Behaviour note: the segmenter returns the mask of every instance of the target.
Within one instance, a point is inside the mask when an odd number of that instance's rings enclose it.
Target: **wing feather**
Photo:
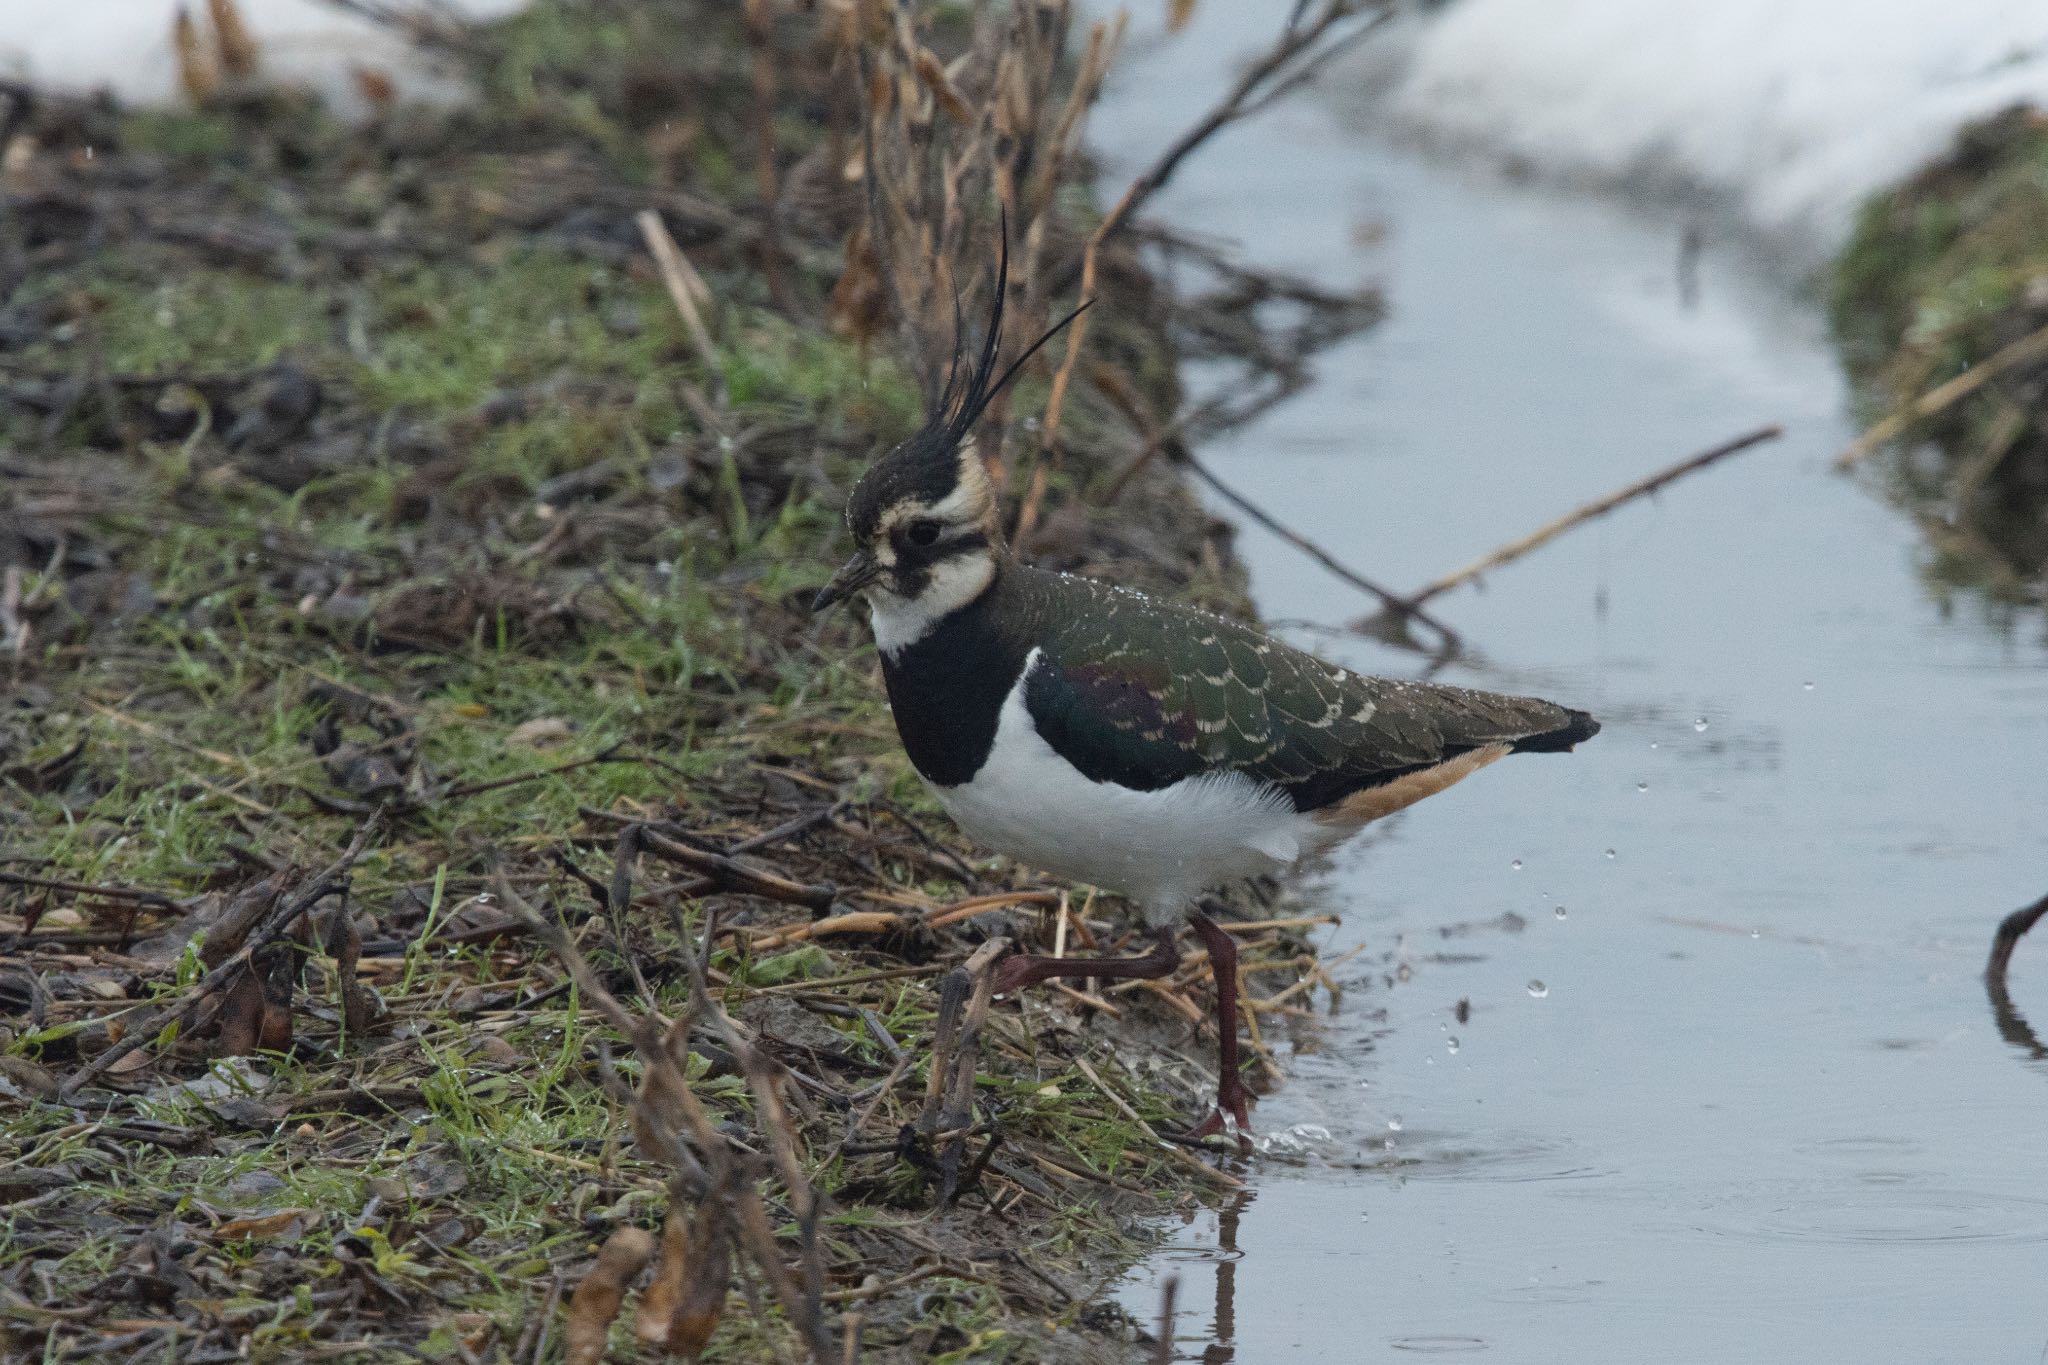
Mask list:
[[[1089,580],[1018,569],[1019,615],[1040,653],[1027,680],[1026,701],[1042,736],[1089,777],[1151,791],[1211,770],[1237,772],[1282,789],[1300,810],[1322,809],[1360,791],[1486,746],[1567,747],[1598,728],[1591,718],[1544,700],[1354,674],[1223,618],[1172,606]]]

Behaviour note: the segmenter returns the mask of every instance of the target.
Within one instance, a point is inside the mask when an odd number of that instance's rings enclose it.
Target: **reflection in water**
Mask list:
[[[1889,490],[1894,500],[1912,515],[1928,547],[1920,570],[1932,595],[1945,606],[1957,591],[1974,594],[1984,605],[1987,618],[2004,630],[2017,625],[2022,610],[2043,601],[2042,576],[2048,569],[2048,551],[2040,544],[2048,513],[2041,510],[2041,497],[2014,494],[2002,488],[1974,495],[1953,490],[1949,484],[1970,481],[1970,470],[1940,475],[1938,483],[1916,462],[1925,452],[1916,449],[1899,455],[1890,474]]]
[[[1237,1263],[1244,1253],[1239,1244],[1240,1219],[1258,1196],[1250,1187],[1234,1191],[1227,1203],[1215,1209],[1216,1229],[1213,1247],[1202,1245],[1203,1238],[1178,1249],[1172,1258],[1178,1263],[1204,1265],[1213,1269],[1213,1311],[1206,1328],[1196,1327],[1185,1337],[1172,1332],[1170,1320],[1167,1338],[1176,1347],[1171,1359],[1205,1365],[1226,1365],[1237,1360]],[[1170,1274],[1160,1285],[1165,1294],[1173,1295],[1182,1277]],[[1193,1341],[1201,1342],[1200,1355],[1190,1354],[1178,1348]]]
[[[2048,1050],[2011,999],[2006,982],[2010,959],[2019,939],[2038,921],[2048,914],[2048,895],[2033,904],[2008,915],[1998,928],[1985,974],[1985,985],[1999,1032],[2007,1042],[2027,1052],[2033,1059],[2048,1059]]]
[[[1210,1341],[1205,1345],[1200,1359],[1203,1365],[1223,1365],[1236,1359],[1235,1288],[1236,1263],[1241,1254],[1238,1244],[1239,1217],[1251,1203],[1255,1195],[1248,1189],[1236,1191],[1230,1201],[1219,1213],[1216,1257],[1215,1302]]]
[[[1164,1273],[1182,1272],[1184,1302],[1217,1297],[1214,1319],[1184,1313],[1181,1360],[1286,1365],[1441,1356],[1611,1365],[1673,1356],[1702,1361],[2039,1359],[2039,1250],[2048,1244],[2048,1199],[2028,1199],[2048,1158],[2048,1089],[2010,1082],[2013,1059],[2041,1070],[2032,1031],[1987,1035],[1976,985],[1987,891],[2042,851],[2040,753],[2048,732],[2048,650],[1932,611],[1912,573],[1917,533],[1829,471],[1855,432],[1820,321],[1729,244],[1709,247],[1689,312],[1670,279],[1678,226],[1374,146],[1297,104],[1234,131],[1234,151],[1188,162],[1158,206],[1178,229],[1255,244],[1259,259],[1348,287],[1363,271],[1385,280],[1393,306],[1382,328],[1325,356],[1309,394],[1197,452],[1207,466],[1333,557],[1405,587],[1708,440],[1773,419],[1788,428],[1783,445],[1562,539],[1442,609],[1472,646],[1442,680],[1500,690],[1589,695],[1616,724],[1570,765],[1503,772],[1334,866],[1326,894],[1345,917],[1323,946],[1390,955],[1362,998],[1261,1109],[1267,1129],[1326,1128],[1308,1160],[1257,1159],[1258,1205],[1202,1214],[1133,1279],[1126,1300],[1151,1317]],[[1229,29],[1261,43],[1287,3],[1195,6],[1191,30],[1130,71],[1099,112],[1111,195],[1236,74]],[[1247,523],[1241,543],[1267,616],[1336,625],[1357,612],[1352,595],[1273,533]],[[1336,632],[1316,641],[1335,663],[1413,677],[1421,660]],[[1445,940],[1436,929],[1514,915],[1512,938]],[[1389,225],[1379,244],[1346,252],[1361,218]],[[2015,989],[2048,1040],[2048,996]]]

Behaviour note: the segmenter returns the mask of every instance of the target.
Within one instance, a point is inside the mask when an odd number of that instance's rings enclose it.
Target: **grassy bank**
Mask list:
[[[671,1058],[701,1112],[697,1160],[715,1147],[793,1266],[819,1273],[808,1297],[875,1360],[1124,1359],[1133,1333],[1099,1294],[1152,1215],[1231,1181],[1155,1135],[1195,1116],[1213,1057],[1200,952],[1174,981],[997,1007],[982,1025],[971,1128],[954,1139],[923,1121],[938,981],[989,937],[1122,944],[1125,915],[982,856],[940,819],[898,751],[863,627],[805,609],[845,545],[837,511],[862,465],[919,422],[921,383],[846,266],[863,203],[838,115],[843,56],[797,11],[749,31],[736,7],[543,4],[503,28],[445,37],[482,92],[475,107],[345,128],[288,95],[225,88],[199,110],[144,114],[49,100],[19,110],[0,211],[0,677],[0,1124],[0,1341],[9,1360],[123,1351],[144,1359],[567,1359],[561,1305],[622,1228],[662,1229],[714,1200],[650,1151],[636,1088],[662,1067],[593,996],[694,1023]],[[1177,403],[1161,303],[1126,256],[1106,260],[1088,362],[1049,456],[1015,437],[1046,401],[1049,368],[1017,389],[1012,489],[1033,494],[1034,558],[1242,610],[1229,543],[1159,460],[1121,478]],[[796,1353],[772,1265],[725,1248],[690,1263],[709,1360]],[[1046,280],[1075,265],[1090,212],[1070,169],[1038,220]],[[651,208],[703,279],[703,334],[685,323],[634,219]],[[1314,968],[1298,939],[1248,930],[1251,996],[1272,997]],[[577,979],[527,916],[560,924],[593,975]],[[636,867],[618,839],[646,824]],[[1305,990],[1265,1017],[1304,1014]],[[609,1330],[626,1358],[630,1312]]]
[[[1830,280],[1835,327],[1874,422],[1896,412],[1901,430],[1883,462],[1884,478],[1902,502],[1914,510],[1930,538],[1929,578],[1939,589],[1971,588],[2005,605],[2048,602],[2048,339],[2041,332],[2048,324],[2048,115],[2019,108],[1964,130],[1949,154],[1868,205]]]

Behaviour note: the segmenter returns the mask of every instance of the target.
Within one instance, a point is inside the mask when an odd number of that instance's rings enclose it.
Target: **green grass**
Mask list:
[[[2028,284],[2048,273],[2048,127],[2039,115],[2003,115],[1964,133],[1950,159],[1869,202],[1831,274],[1829,296],[1836,327],[1858,368],[1872,374],[1902,361],[1912,368],[1911,380],[1938,382],[1989,354],[2009,327],[2008,318]]]
[[[1965,130],[1948,156],[1868,204],[1828,280],[1833,325],[1871,421],[1978,367],[2043,324],[2040,292],[2048,278],[2048,114],[2020,108]],[[1973,591],[2003,617],[2013,604],[2048,600],[2048,505],[2040,495],[2048,469],[2048,434],[2035,393],[2048,367],[2034,363],[2001,375],[1944,411],[1918,423],[1882,466],[1889,491],[1918,517],[1930,541],[1923,569],[1930,586],[1945,598],[1962,588]]]
[[[0,443],[22,455],[65,554],[39,547],[21,577],[32,642],[8,677],[29,701],[0,712],[0,850],[47,878],[148,889],[211,911],[270,864],[301,880],[345,847],[370,804],[314,747],[331,713],[347,743],[394,746],[404,794],[353,871],[352,905],[388,1015],[367,1032],[342,1025],[334,958],[306,944],[291,1051],[260,1055],[248,1094],[205,1094],[216,1025],[153,1038],[121,1096],[96,1095],[93,1113],[29,1102],[0,1114],[8,1144],[71,1179],[62,1199],[0,1223],[0,1269],[35,1263],[60,1301],[113,1321],[159,1308],[132,1293],[138,1247],[168,1228],[200,1320],[260,1360],[301,1360],[367,1340],[350,1359],[492,1358],[616,1226],[659,1224],[667,1174],[640,1158],[603,1068],[630,1086],[640,1067],[528,941],[434,937],[484,916],[500,870],[573,928],[614,991],[632,994],[629,953],[670,1015],[684,1007],[683,942],[662,904],[632,915],[620,944],[556,854],[605,879],[610,826],[581,813],[665,814],[724,842],[827,798],[886,840],[830,832],[765,856],[798,876],[837,879],[853,905],[964,893],[875,802],[922,820],[937,812],[897,746],[864,631],[846,614],[814,622],[803,606],[845,550],[839,504],[865,462],[915,429],[921,396],[903,367],[774,307],[744,245],[693,252],[714,293],[714,365],[699,359],[654,272],[637,258],[494,218],[486,205],[559,153],[629,186],[651,183],[655,119],[626,95],[653,79],[704,93],[705,128],[673,172],[682,188],[747,206],[744,65],[711,61],[652,18],[544,2],[497,31],[481,110],[360,135],[289,99],[241,110],[108,116],[90,174],[125,173],[161,219],[281,222],[290,248],[236,256],[120,218],[92,249],[50,253],[10,304],[43,326],[12,358],[28,376],[117,382],[57,411],[0,402]],[[928,1178],[888,1154],[829,1159],[845,1116],[826,1107],[806,1134],[839,1266],[900,1273],[926,1236],[1062,1267],[1100,1267],[1133,1251],[1119,1222],[1135,1206],[1106,1183],[1073,1177],[1071,1206],[934,1212]],[[1187,1180],[1071,1066],[1079,1048],[1156,1127],[1182,1119],[1171,1096],[1116,1067],[1117,1034],[1101,1026],[1048,1042],[1008,1011],[990,1019],[981,1090],[1009,1145],[1178,1198]],[[205,971],[198,942],[158,963],[37,966],[63,987],[39,1024],[0,1019],[0,1049],[63,1077],[107,1046],[106,1020],[143,1002],[175,999]],[[938,1318],[930,1359],[1029,1360],[1054,1316],[1012,1283],[947,1274],[876,1306],[877,1359],[902,1358],[924,1293]],[[948,935],[714,951],[727,1006],[742,1016],[761,990],[960,954],[966,940]],[[311,425],[275,450],[230,448],[225,432],[251,380],[285,363],[318,379],[324,400]],[[875,1016],[918,1062],[868,1134],[913,1119],[936,1004],[930,976],[843,990]],[[124,906],[59,895],[34,902],[89,953],[127,954]],[[763,1360],[784,1341],[773,1308],[757,1318],[737,1293],[709,1358]],[[1147,383],[1171,378],[1160,339],[1101,318],[1095,343]],[[820,1015],[854,1088],[892,1063],[858,1018]],[[752,1121],[749,1091],[697,1054],[691,1074],[715,1120]],[[812,242],[792,260],[798,297],[827,298],[837,255]],[[220,1223],[293,1207],[311,1211],[291,1235],[215,1237]],[[392,221],[404,229],[393,247],[338,259],[323,243]],[[24,1340],[89,1341],[99,1324],[25,1313]],[[800,922],[802,912],[725,896],[720,914],[752,926]],[[1108,432],[1101,405],[1077,395],[1066,430],[1082,452]],[[816,120],[794,83],[778,128],[795,156]],[[1055,499],[1077,497],[1105,464],[1091,456],[1055,471]],[[1211,602],[1231,592],[1190,556],[1169,572]],[[337,687],[376,699],[370,715],[341,715]],[[539,506],[550,479],[605,475]],[[635,760],[537,773],[617,748]],[[704,904],[679,897],[686,932],[701,931]],[[25,917],[31,901],[5,888],[0,914]],[[1036,381],[1016,393],[1020,414],[1043,402]],[[135,938],[177,927],[145,912]],[[643,865],[643,889],[674,871]]]

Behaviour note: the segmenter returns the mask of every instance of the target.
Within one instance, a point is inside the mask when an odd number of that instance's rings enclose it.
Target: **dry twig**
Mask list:
[[[2048,325],[2005,346],[1958,375],[1928,391],[1870,427],[1835,458],[1835,469],[1847,470],[1910,428],[1915,423],[1937,415],[2006,371],[2048,356]]]
[[[266,912],[243,946],[206,973],[171,1002],[147,1008],[139,1020],[126,1021],[127,1031],[121,1040],[69,1076],[62,1084],[59,1097],[68,1099],[134,1051],[159,1036],[168,1025],[177,1024],[181,1029],[194,1020],[207,999],[226,989],[247,970],[254,955],[289,934],[304,914],[330,895],[347,896],[353,865],[382,819],[381,809],[366,821],[342,855],[293,896]]]
[[[1570,529],[1608,513],[1629,502],[1655,492],[1678,479],[1753,446],[1779,438],[1783,429],[1774,423],[1716,445],[1592,501],[1495,550],[1463,568],[1442,577],[1395,604],[1396,609],[1413,610],[1433,598],[1526,555]]]
[[[706,1264],[715,1264],[715,1248],[728,1229],[765,1280],[814,1362],[834,1358],[833,1336],[823,1310],[823,1262],[815,1231],[821,1204],[798,1159],[794,1127],[781,1103],[780,1081],[769,1059],[740,1034],[711,995],[705,973],[693,954],[683,955],[692,983],[690,1013],[671,1025],[656,1012],[634,1015],[609,992],[561,926],[535,913],[501,875],[496,882],[505,905],[554,951],[588,1003],[634,1043],[646,1073],[634,1107],[634,1131],[644,1150],[676,1172],[677,1190],[696,1194],[699,1209],[693,1238],[706,1247]],[[791,1273],[759,1189],[758,1157],[718,1131],[687,1079],[688,1036],[695,1020],[707,1020],[736,1058],[754,1096],[756,1122],[797,1219],[801,1248],[802,1281]],[[715,1326],[714,1302],[722,1303],[724,1287],[694,1282],[670,1306],[670,1342],[684,1341]],[[630,859],[621,859],[628,883],[613,893],[622,904],[630,900]],[[636,824],[621,837],[629,840],[645,832]],[[713,1213],[703,1207],[715,1201],[723,1206]]]
[[[975,1071],[979,1055],[979,1039],[992,996],[993,966],[1009,942],[998,936],[982,944],[942,981],[939,1013],[934,1030],[931,1068],[918,1128],[927,1138],[944,1143],[939,1156],[941,1180],[938,1201],[941,1206],[949,1205],[959,1192],[959,1168],[972,1118]]]
[[[2011,998],[2007,981],[2008,968],[2012,954],[2020,938],[2048,913],[2048,895],[2033,904],[2012,913],[2002,920],[1995,935],[1985,972],[1986,989],[2001,1036],[2008,1042],[2025,1050],[2035,1058],[2048,1058],[2048,1050]]]
[[[724,369],[703,316],[703,308],[711,300],[709,290],[677,245],[659,214],[653,210],[644,210],[634,216],[666,289],[683,321],[691,343],[721,406],[726,398]]]
[[[1453,629],[1383,586],[1349,568],[1324,549],[1284,524],[1219,478],[1191,453],[1183,453],[1181,464],[1245,515],[1309,556],[1337,577],[1378,600],[1384,610],[1404,619],[1412,619],[1428,627],[1440,637],[1440,653],[1453,656],[1461,646],[1460,637]]]
[[[1291,21],[1268,51],[1244,70],[1238,81],[1206,115],[1181,134],[1128,188],[1090,235],[1082,255],[1079,292],[1083,298],[1095,296],[1101,246],[1130,222],[1139,209],[1169,182],[1186,158],[1223,128],[1266,107],[1313,76],[1391,17],[1392,5],[1374,5],[1362,12],[1355,0],[1330,0],[1305,24]],[[1071,330],[1054,382],[1041,432],[1040,450],[1049,449],[1057,436],[1065,394],[1086,338],[1088,319],[1084,315]]]
[[[2005,917],[1998,927],[1986,968],[1986,975],[2002,981],[2007,973],[2011,957],[2019,940],[2041,919],[2048,916],[2048,895],[2036,902]]]

